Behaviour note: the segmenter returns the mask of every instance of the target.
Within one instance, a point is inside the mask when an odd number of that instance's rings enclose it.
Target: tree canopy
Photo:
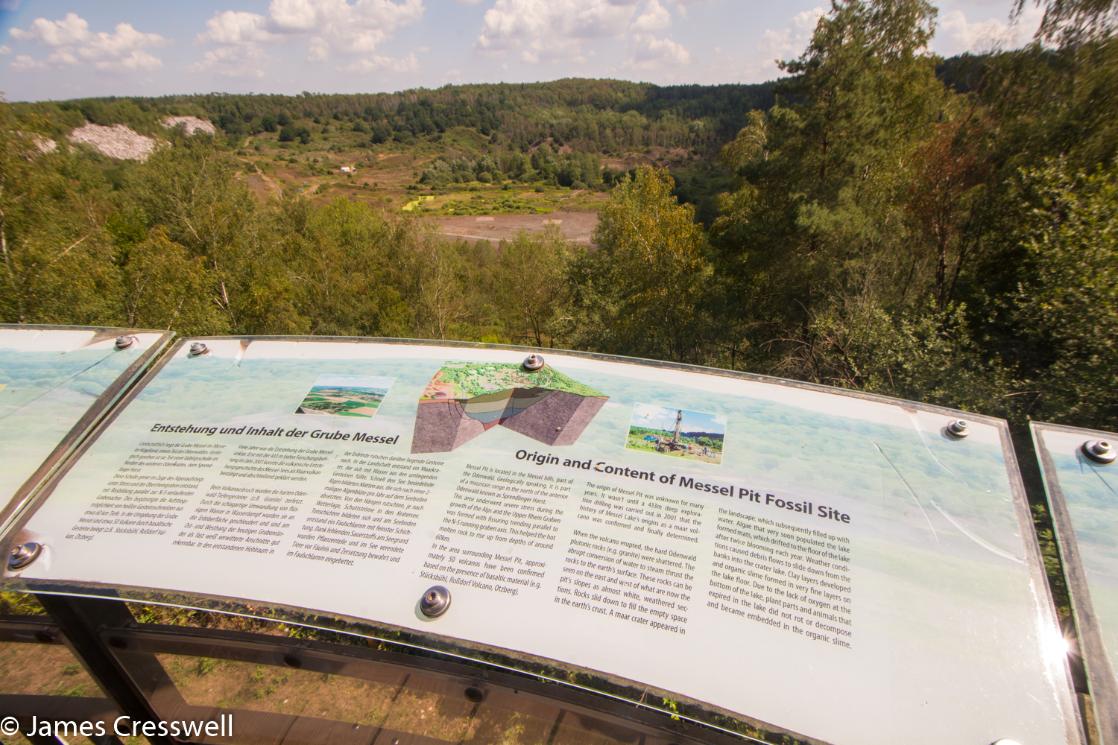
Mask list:
[[[116,324],[170,328],[183,333],[312,333],[452,338],[569,347],[750,370],[983,411],[1021,422],[1034,418],[1116,429],[1118,327],[1118,48],[1111,0],[1046,0],[1043,40],[1019,50],[941,60],[928,51],[936,29],[936,8],[926,0],[834,0],[802,54],[782,64],[786,76],[772,86],[664,86],[569,79],[546,84],[450,86],[433,91],[343,96],[183,96],[0,106],[0,317],[9,322]],[[308,194],[252,194],[238,148],[257,132],[296,143],[305,127],[311,136],[338,126],[370,147],[415,148],[415,189],[456,184],[549,184],[549,188],[608,189],[592,246],[568,243],[554,229],[497,244],[441,238],[422,220],[355,197],[313,201]],[[219,138],[176,138],[144,163],[117,163],[68,146],[41,153],[35,140],[87,122],[126,123],[148,132],[168,113],[210,116],[223,131]],[[690,155],[683,165],[607,168],[606,164],[653,147],[680,147]],[[462,146],[432,148],[439,138]]]

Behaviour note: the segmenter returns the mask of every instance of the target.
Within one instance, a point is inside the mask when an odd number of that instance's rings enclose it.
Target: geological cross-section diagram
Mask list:
[[[432,377],[419,402],[412,445],[412,453],[449,452],[495,426],[501,425],[549,445],[566,445],[573,444],[607,400],[608,396],[547,366],[531,372],[518,364],[492,363],[448,362]]]

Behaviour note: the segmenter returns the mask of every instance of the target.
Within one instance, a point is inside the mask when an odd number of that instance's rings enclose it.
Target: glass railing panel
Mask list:
[[[1118,647],[1118,457],[1118,434],[1046,424],[1033,424],[1033,435],[1055,524],[1058,543],[1081,641],[1095,716],[1104,744],[1118,743]]]
[[[48,476],[112,402],[171,337],[166,333],[123,329],[0,325],[0,533],[4,530],[42,479]]]
[[[463,345],[316,339],[208,339],[182,341],[61,479],[13,541],[45,545],[43,553],[10,575],[10,587],[79,594],[104,592],[139,600],[152,590],[178,594],[177,605],[235,602],[245,613],[278,619],[288,609],[375,625],[379,635],[489,663],[550,668],[552,677],[632,690],[668,711],[721,710],[776,729],[834,743],[1080,742],[1079,719],[1068,681],[1067,662],[1004,421],[929,406],[776,380],[634,360],[545,351],[542,362],[524,350]]]

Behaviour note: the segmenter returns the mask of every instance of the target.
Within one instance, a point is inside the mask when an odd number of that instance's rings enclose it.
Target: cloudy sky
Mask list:
[[[637,404],[634,409],[631,425],[648,428],[674,431],[676,417],[679,410],[647,404]],[[726,426],[725,417],[702,412],[683,410],[684,415],[681,425],[681,432],[704,432],[725,434]]]
[[[666,83],[760,82],[778,75],[774,60],[798,55],[827,3],[815,0],[408,0],[194,0],[187,2],[140,0],[0,0],[0,92],[10,101],[113,95],[147,95],[213,91],[278,93],[384,91],[462,82],[535,81],[571,76],[605,77]],[[945,55],[1019,45],[1031,36],[1039,19],[1033,9],[1014,27],[1008,23],[1011,0],[941,0],[938,32],[932,49]]]

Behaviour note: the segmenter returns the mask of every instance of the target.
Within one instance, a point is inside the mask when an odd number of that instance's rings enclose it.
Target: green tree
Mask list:
[[[292,272],[299,266],[286,255],[288,245],[270,230],[248,189],[236,177],[236,163],[212,142],[191,140],[156,152],[147,162],[130,170],[123,197],[147,216],[149,229],[162,228],[169,240],[184,247],[191,256],[201,258],[209,280],[209,298],[226,317],[225,325],[232,333],[293,333],[305,327],[293,306]]]
[[[210,282],[202,258],[192,257],[184,247],[169,240],[161,229],[157,229],[145,240],[130,248],[122,269],[122,309],[123,323],[130,327],[172,329],[182,335],[208,335],[228,333],[227,319],[214,302],[210,290]]]
[[[573,250],[556,227],[550,226],[543,234],[534,235],[523,232],[501,246],[493,270],[494,299],[504,318],[504,325],[513,340],[538,346],[554,346],[557,320],[562,316],[566,301],[564,285]]]
[[[1065,44],[1075,44],[1107,37],[1113,34],[1118,25],[1118,3],[1114,0],[1035,0],[1035,6],[1044,8],[1044,15],[1037,33],[1040,38],[1050,41],[1058,41]],[[1030,0],[1015,0],[1013,14],[1016,19],[1020,15]]]
[[[700,226],[695,223],[693,206],[680,204],[673,195],[674,182],[666,171],[646,167],[638,170],[634,179],[625,178],[612,190],[608,203],[602,208],[594,239],[599,248],[572,265],[573,298],[571,334],[578,344],[592,349],[662,359],[689,361],[699,360],[708,328],[706,296],[712,269],[706,257],[706,238]]]
[[[108,186],[87,161],[65,153],[41,155],[32,136],[17,130],[7,105],[0,105],[0,302],[0,317],[9,322],[103,324],[116,322],[115,302],[120,286],[111,243],[103,227]]]
[[[771,372],[821,381],[830,377],[837,349],[819,336],[818,318],[837,320],[872,317],[848,309],[872,308],[898,320],[922,309],[930,292],[946,310],[964,257],[959,228],[962,215],[950,209],[972,185],[967,158],[950,147],[963,107],[935,76],[935,60],[926,49],[934,31],[935,9],[923,0],[837,0],[820,21],[804,54],[781,66],[793,76],[783,91],[787,99],[764,114],[756,113],[723,152],[724,161],[738,173],[743,183],[722,199],[722,213],[712,226],[722,275],[723,314],[730,317],[728,349],[746,350],[745,363]]]
[[[287,231],[287,240],[299,240],[297,280],[299,303],[303,315],[312,320],[309,331],[316,334],[341,335],[398,335],[405,331],[407,310],[398,287],[400,279],[395,268],[399,263],[398,249],[403,239],[399,227],[391,224],[370,206],[341,199],[337,199],[320,207],[309,209],[305,202],[289,203],[285,208],[295,211],[307,210],[305,221],[299,229]]]
[[[1038,418],[1113,429],[1118,423],[1118,336],[1113,332],[1118,325],[1118,182],[1118,162],[1089,173],[1072,170],[1064,163],[1057,161],[1023,172],[1019,189],[1023,208],[1015,238],[1024,249],[1024,267],[1016,290],[999,300],[1011,321],[1015,341],[1013,355],[1027,391],[1034,392],[1024,413]]]

